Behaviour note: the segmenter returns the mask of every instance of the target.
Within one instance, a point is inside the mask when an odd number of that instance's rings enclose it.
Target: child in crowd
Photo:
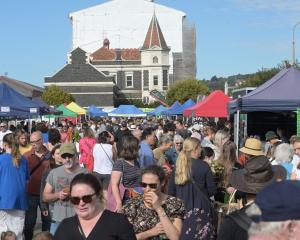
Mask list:
[[[14,232],[10,231],[5,231],[7,232],[2,232],[1,235],[1,240],[17,240],[16,234]]]
[[[35,237],[34,235],[33,240],[52,240],[54,239],[51,233],[47,231],[45,231],[35,234]]]

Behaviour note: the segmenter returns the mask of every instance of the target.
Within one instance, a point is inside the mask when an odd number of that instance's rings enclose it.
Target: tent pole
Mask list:
[[[236,143],[237,149],[236,147],[237,155],[238,157],[239,149],[239,131],[240,125],[239,127],[240,123],[240,110],[237,110],[236,119]]]

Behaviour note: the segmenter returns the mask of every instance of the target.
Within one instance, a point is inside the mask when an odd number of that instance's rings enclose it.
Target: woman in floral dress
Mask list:
[[[177,198],[164,194],[161,190],[165,182],[165,173],[162,167],[152,165],[154,166],[149,166],[142,170],[141,179],[141,186],[144,192],[143,197],[141,197],[129,200],[123,207],[123,213],[127,216],[128,220],[132,223],[137,239],[157,240],[162,239],[178,240],[181,233],[182,223],[184,215],[184,205],[182,201]]]

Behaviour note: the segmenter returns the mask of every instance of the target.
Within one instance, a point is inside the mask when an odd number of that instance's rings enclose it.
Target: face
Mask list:
[[[0,123],[0,131],[5,132],[6,132],[7,128],[7,125],[4,123]]]
[[[26,136],[27,135],[23,134],[19,137],[19,144],[22,146],[26,146],[27,145],[27,141]]]
[[[41,147],[42,149],[43,144],[43,140],[41,134],[35,133],[34,133],[30,136],[30,143],[35,151],[37,152],[40,151]]]
[[[137,128],[138,129],[136,129],[132,131],[133,137],[134,135],[137,139],[141,139],[142,133],[142,131],[141,130]]]
[[[62,165],[62,159],[60,154],[60,150],[61,149],[57,148],[54,153],[53,156],[54,159],[56,164],[61,165]]]
[[[62,163],[66,169],[72,169],[76,164],[76,156],[71,154],[66,153],[62,155],[61,154]]]
[[[151,173],[147,173],[142,176],[141,187],[143,188],[143,192],[145,193],[150,192],[160,193],[160,191],[161,185],[158,176]]]
[[[150,145],[154,145],[156,141],[155,133],[153,131],[152,134],[147,136],[146,139],[147,141]]]
[[[170,143],[164,143],[163,146],[163,151],[166,151],[172,147],[172,142],[168,142]]]
[[[300,142],[295,142],[293,145],[294,151],[296,155],[300,157]]]
[[[84,219],[87,220],[95,216],[95,213],[99,213],[98,212],[100,208],[100,202],[98,198],[95,194],[95,190],[90,187],[89,185],[85,184],[77,184],[72,187],[71,196],[71,202],[73,206],[76,213],[80,219]],[[74,204],[74,202],[72,202],[72,198],[74,198],[74,196],[78,204]],[[80,200],[78,203],[78,198],[80,198]]]
[[[182,150],[183,145],[183,141],[179,140],[178,140],[174,142],[176,151],[178,151],[178,152]]]

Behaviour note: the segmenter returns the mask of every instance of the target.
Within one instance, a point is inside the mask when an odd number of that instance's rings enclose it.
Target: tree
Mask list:
[[[261,85],[270,79],[280,71],[280,69],[278,68],[274,68],[270,69],[264,69],[260,70],[251,76],[247,79],[246,80],[241,86],[242,87],[257,87]]]
[[[197,96],[200,95],[208,94],[209,93],[209,89],[207,85],[202,81],[201,81],[194,79],[188,79],[186,80],[179,81],[172,85],[171,87],[168,91],[166,96],[167,100],[170,104],[178,100],[179,102],[183,103],[189,99],[190,98],[194,100],[195,101],[197,100]]]
[[[67,104],[73,101],[75,101],[74,97],[70,94],[62,90],[62,89],[55,85],[50,85],[52,86],[47,87],[42,96],[43,101],[49,105],[59,105],[63,103],[67,103]]]

